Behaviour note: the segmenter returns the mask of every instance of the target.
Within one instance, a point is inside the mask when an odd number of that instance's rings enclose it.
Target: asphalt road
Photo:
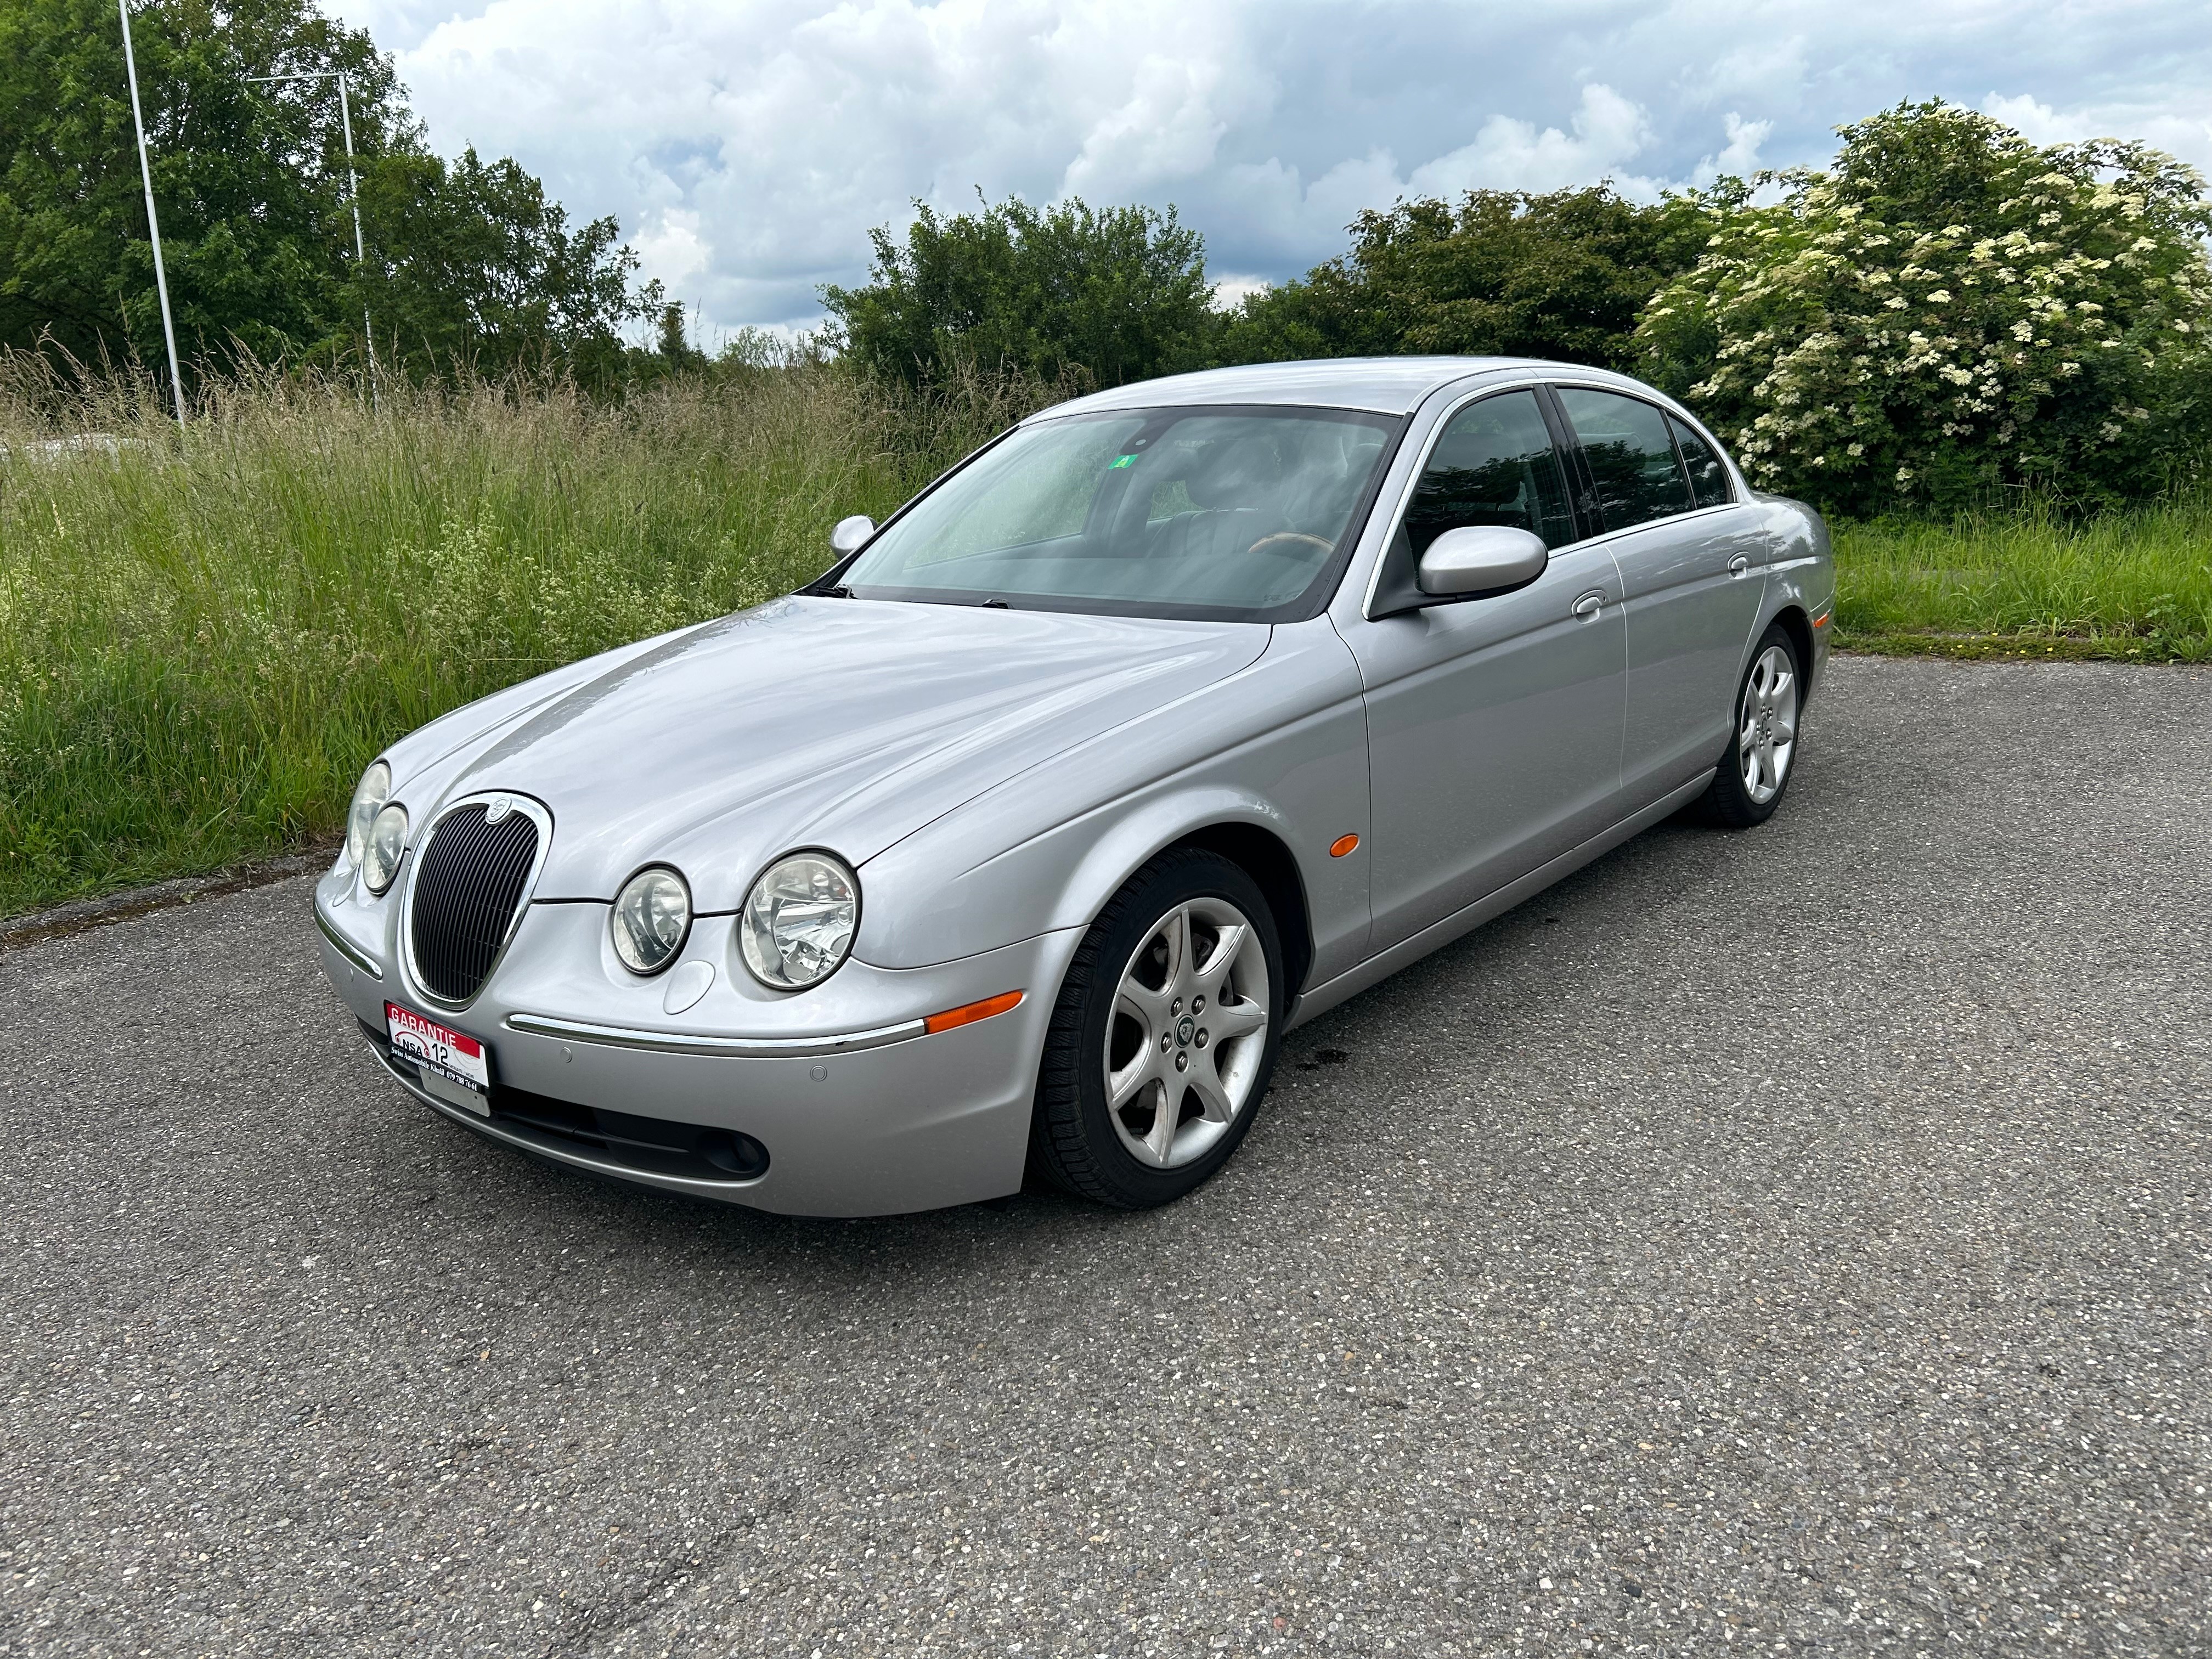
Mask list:
[[[0,961],[0,1193],[4,1193],[0,1654],[1026,1655],[1783,1651],[2179,1654],[2212,1650],[2212,673],[1847,660],[1812,708],[1805,761],[1782,817],[1747,836],[1664,828],[1297,1035],[1261,1120],[1224,1176],[1177,1208],[1125,1217],[1048,1199],[878,1222],[805,1224],[635,1195],[538,1167],[441,1121],[384,1081],[316,971],[301,879],[27,948]]]

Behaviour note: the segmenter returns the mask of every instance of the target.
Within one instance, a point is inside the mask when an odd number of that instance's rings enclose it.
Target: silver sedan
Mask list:
[[[1677,403],[1621,375],[1524,360],[1354,360],[1222,370],[1127,386],[1042,411],[966,459],[885,522],[839,525],[826,574],[792,597],[573,665],[450,714],[392,745],[361,781],[343,854],[315,892],[325,968],[383,1064],[421,1102],[495,1141],[619,1179],[792,1213],[856,1216],[986,1200],[1039,1180],[1121,1207],[1170,1201],[1219,1170],[1253,1124],[1285,1033],[1684,808],[1736,828],[1771,816],[1790,784],[1806,694],[1822,676],[1834,582],[1825,526],[1805,505],[1753,491],[1711,434]]]

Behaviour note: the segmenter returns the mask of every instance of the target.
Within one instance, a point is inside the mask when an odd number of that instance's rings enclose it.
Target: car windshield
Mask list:
[[[1064,416],[1020,428],[939,486],[880,533],[839,580],[856,597],[1206,618],[1267,620],[1300,603],[1332,570],[1335,555],[1398,423],[1385,417],[1322,409],[1258,410],[1183,407]]]

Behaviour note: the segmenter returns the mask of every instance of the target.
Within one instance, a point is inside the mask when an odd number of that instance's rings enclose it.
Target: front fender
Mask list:
[[[1369,807],[1365,727],[1356,665],[1326,618],[1283,627],[1261,661],[1194,701],[1205,715],[1200,727],[1188,705],[1148,717],[987,793],[884,851],[862,866],[863,915],[854,956],[882,968],[927,966],[1091,921],[1115,890],[1156,852],[1205,829],[1236,824],[1272,836],[1290,853],[1304,892],[1316,975],[1340,971],[1364,950],[1368,922],[1366,840]],[[1349,833],[1360,840],[1350,856],[1331,858],[1328,847]],[[1202,732],[1227,745],[1208,754]]]

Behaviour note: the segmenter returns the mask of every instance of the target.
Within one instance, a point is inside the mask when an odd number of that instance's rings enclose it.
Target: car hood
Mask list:
[[[619,654],[464,743],[433,768],[440,801],[495,788],[534,797],[551,811],[555,832],[536,890],[538,899],[607,900],[639,866],[667,861],[685,873],[700,914],[734,909],[765,863],[794,847],[825,847],[856,866],[925,823],[1054,754],[1203,690],[1255,661],[1270,638],[1266,624],[1170,621],[794,596]]]

